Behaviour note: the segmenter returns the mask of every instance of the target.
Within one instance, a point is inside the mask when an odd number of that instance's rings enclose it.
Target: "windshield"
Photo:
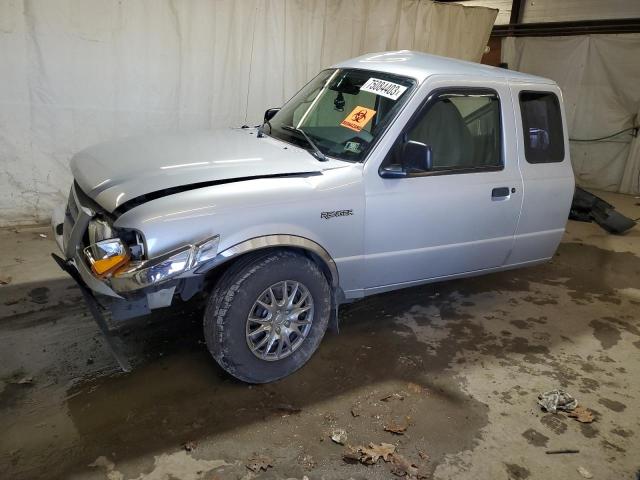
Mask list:
[[[349,161],[359,161],[363,159],[376,139],[395,116],[415,82],[409,78],[378,72],[348,69],[333,69],[323,71],[304,87],[263,127],[266,134],[309,150],[313,148],[308,139],[325,155]],[[306,133],[308,140],[299,129]]]

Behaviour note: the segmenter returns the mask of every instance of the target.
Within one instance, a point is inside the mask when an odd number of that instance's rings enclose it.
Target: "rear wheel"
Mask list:
[[[221,367],[235,377],[250,383],[265,383],[282,378],[292,373],[306,363],[316,350],[326,331],[331,311],[330,287],[324,275],[313,261],[302,255],[289,251],[275,251],[255,254],[240,260],[223,275],[209,299],[204,318],[204,333],[209,350]]]

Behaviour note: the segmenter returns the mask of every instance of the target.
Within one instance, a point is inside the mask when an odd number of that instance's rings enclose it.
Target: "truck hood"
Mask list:
[[[162,191],[193,185],[294,174],[317,173],[327,169],[348,166],[347,162],[331,159],[326,162],[320,162],[303,149],[269,137],[257,138],[255,129],[224,129],[203,132],[181,133],[128,138],[95,145],[76,154],[71,161],[71,168],[74,178],[81,190],[106,210],[111,212],[128,201],[153,193],[155,197],[162,196]]]

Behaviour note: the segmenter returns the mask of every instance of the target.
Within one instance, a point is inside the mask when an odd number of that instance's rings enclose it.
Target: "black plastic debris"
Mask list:
[[[619,235],[624,233],[636,225],[635,221],[621,214],[615,210],[615,207],[593,194],[579,187],[576,186],[570,212],[569,218],[573,220],[585,222],[595,222],[605,230],[610,233]]]

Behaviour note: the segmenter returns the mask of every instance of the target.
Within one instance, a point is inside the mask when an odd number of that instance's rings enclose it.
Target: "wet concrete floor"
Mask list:
[[[318,352],[304,368],[283,381],[261,386],[243,385],[224,374],[206,352],[201,330],[201,311],[189,305],[143,318],[119,330],[134,369],[130,374],[119,373],[75,288],[60,278],[37,282],[19,299],[3,300],[5,316],[0,321],[0,478],[145,479],[234,479],[238,478],[392,479],[391,465],[381,461],[372,466],[344,462],[341,447],[329,438],[335,429],[345,429],[349,445],[390,442],[428,478],[487,479],[581,478],[579,466],[601,479],[633,478],[640,467],[640,245],[638,231],[630,232],[632,248],[603,248],[597,226],[570,223],[568,235],[552,262],[538,267],[419,287],[369,298],[342,308],[340,334],[328,333]],[[543,413],[536,404],[537,393],[557,387],[565,388],[594,413],[594,423],[580,423],[566,415]],[[255,474],[245,467],[255,453],[269,457],[272,467]],[[546,449],[580,449],[578,454],[548,455]],[[407,426],[400,435],[384,430],[393,425]]]

